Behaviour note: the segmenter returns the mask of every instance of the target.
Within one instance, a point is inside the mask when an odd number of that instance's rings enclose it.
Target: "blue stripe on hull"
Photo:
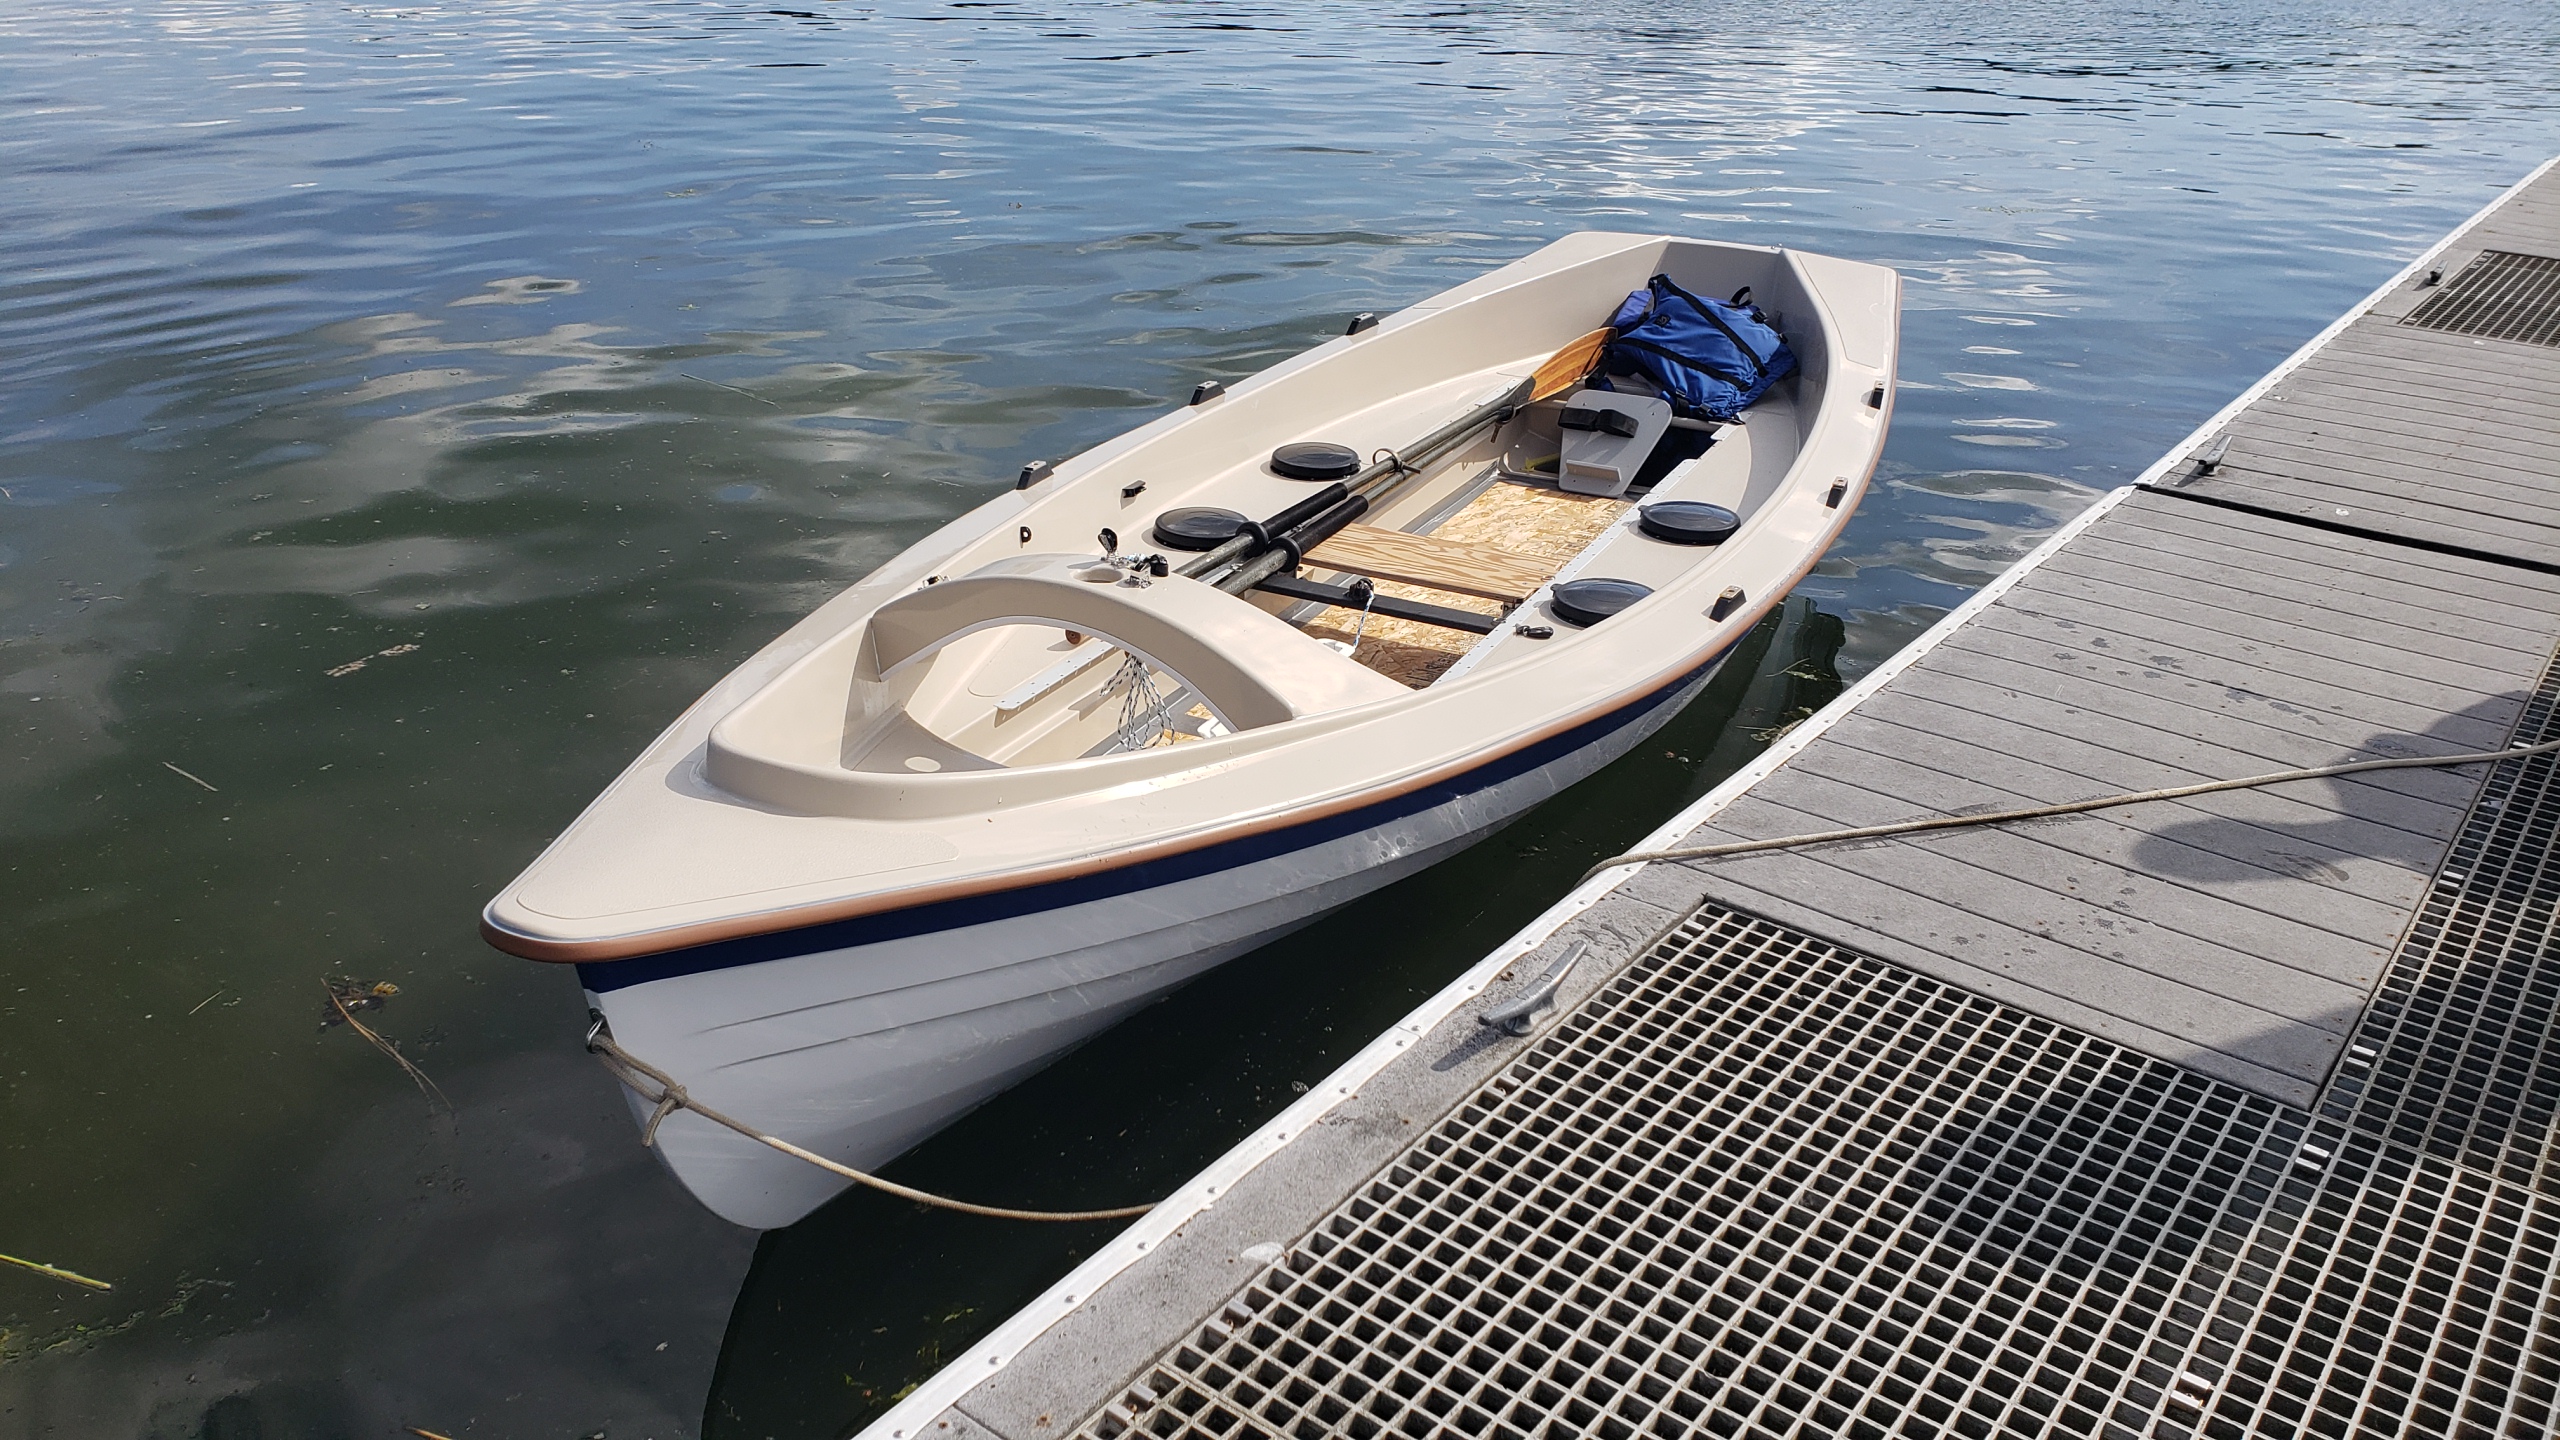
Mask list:
[[[951,930],[1133,893],[1255,863],[1383,825],[1496,785],[1582,749],[1652,712],[1723,661],[1724,651],[1619,709],[1481,766],[1386,801],[1293,826],[1088,875],[619,960],[578,964],[582,986],[599,993],[669,978]]]

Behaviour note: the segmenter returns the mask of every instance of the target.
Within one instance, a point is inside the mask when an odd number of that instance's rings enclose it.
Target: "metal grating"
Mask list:
[[[2329,1086],[2298,1162],[2321,1172],[2310,1204],[2273,1208],[2217,1295],[2207,1336],[2187,1364],[2223,1377],[2205,1433],[2216,1435],[2543,1437],[2560,1432],[2560,1189],[2549,1150],[2560,1099],[2560,962],[2552,927],[2560,901],[2560,772],[2548,758],[2496,765]],[[2516,728],[2519,744],[2554,738],[2554,678],[2548,671]]]
[[[2486,249],[2449,282],[2415,308],[2401,324],[2453,333],[2560,347],[2560,258]]]
[[[2560,1180],[2544,1157],[2560,1086],[2550,1027],[2560,990],[2551,952],[2560,782],[2546,758],[2497,766],[2315,1117],[1746,915],[1708,907],[1618,977],[1332,1214],[1077,1432],[1089,1437],[1392,1436],[2544,1436],[2560,1417]],[[2548,674],[2518,732],[2539,739],[2553,724]]]

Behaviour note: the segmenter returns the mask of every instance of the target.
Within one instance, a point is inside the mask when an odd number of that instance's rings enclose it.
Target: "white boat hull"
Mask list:
[[[1214,967],[1470,846],[1628,751],[1673,718],[1723,664],[1722,656],[1589,730],[1600,732],[1504,776],[1378,821],[1292,846],[1282,831],[1254,859],[1163,883],[977,921],[795,954],[738,961],[719,952],[580,966],[589,998],[625,1049],[684,1079],[694,1098],[853,1168],[873,1170],[1157,997]],[[739,1225],[769,1229],[794,1222],[846,1188],[848,1181],[680,1111],[657,1130],[659,1157],[708,1208]]]

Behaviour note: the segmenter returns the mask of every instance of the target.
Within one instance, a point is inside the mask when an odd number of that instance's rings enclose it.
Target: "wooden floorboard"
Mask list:
[[[1307,563],[1339,571],[1517,604],[1538,590],[1558,568],[1547,561],[1489,546],[1356,524],[1347,525],[1306,554]]]

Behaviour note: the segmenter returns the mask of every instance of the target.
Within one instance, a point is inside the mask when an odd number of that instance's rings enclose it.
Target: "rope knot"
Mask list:
[[[653,1112],[643,1129],[642,1142],[644,1148],[652,1147],[658,1130],[663,1121],[678,1109],[690,1108],[690,1098],[680,1085],[669,1084],[664,1087]]]

